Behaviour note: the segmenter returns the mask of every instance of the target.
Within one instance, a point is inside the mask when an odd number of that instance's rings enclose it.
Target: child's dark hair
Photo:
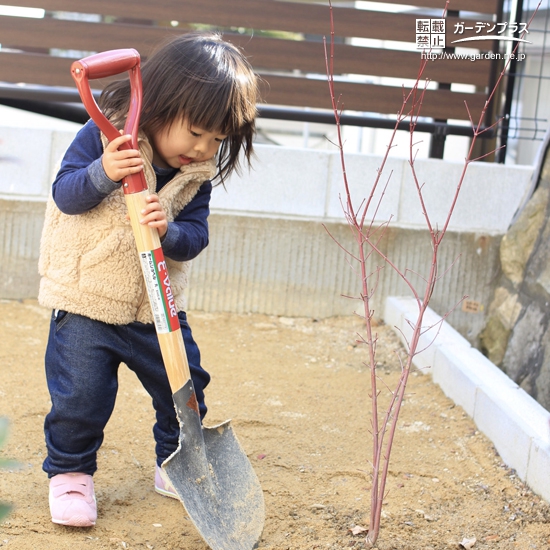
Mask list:
[[[219,132],[228,136],[221,144],[218,155],[218,176],[222,183],[233,170],[239,170],[239,155],[241,147],[249,164],[251,159],[255,129],[256,105],[259,99],[257,78],[247,60],[238,48],[222,39],[218,33],[196,33],[180,35],[164,44],[145,61],[142,68],[143,90],[143,104],[139,128],[149,137],[185,117],[189,124],[210,132]],[[129,108],[129,79],[112,82],[102,92],[99,103],[105,114],[116,127],[122,128]]]

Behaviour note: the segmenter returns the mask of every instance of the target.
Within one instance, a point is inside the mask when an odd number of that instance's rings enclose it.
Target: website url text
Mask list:
[[[439,53],[431,52],[422,52],[421,56],[423,60],[435,61],[439,59],[457,59],[459,60],[464,59],[472,61],[481,60],[502,60],[506,61],[515,59],[519,62],[523,61],[526,57],[526,53],[518,53],[482,52],[473,54],[463,54],[443,51]]]

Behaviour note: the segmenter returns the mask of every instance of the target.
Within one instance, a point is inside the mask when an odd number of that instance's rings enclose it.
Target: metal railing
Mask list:
[[[89,119],[76,89],[35,85],[18,85],[7,83],[0,83],[0,104],[77,123],[84,123]],[[259,116],[268,119],[327,124],[335,124],[334,112],[327,110],[317,110],[265,105],[258,105]],[[453,135],[471,137],[473,133],[471,126],[419,120],[416,124],[416,131],[428,133],[435,137]],[[350,126],[371,128],[394,129],[397,122],[391,118],[341,113],[340,123],[344,126]],[[495,134],[494,129],[489,129],[480,136],[487,139],[493,138]],[[409,121],[402,121],[397,126],[399,130],[409,130]],[[94,92],[94,97],[98,98],[101,92],[99,90]]]

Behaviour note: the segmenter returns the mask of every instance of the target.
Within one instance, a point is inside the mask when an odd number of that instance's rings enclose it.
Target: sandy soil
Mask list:
[[[204,356],[204,364],[214,377],[207,395],[210,410],[207,425],[230,419],[258,475],[265,493],[266,521],[259,549],[289,550],[364,548],[363,535],[351,532],[354,527],[368,528],[370,455],[368,374],[363,364],[367,350],[355,344],[355,333],[361,326],[356,318],[333,318],[321,321],[252,315],[190,313],[190,321]],[[154,456],[151,430],[153,415],[150,400],[133,374],[121,368],[119,398],[100,453],[99,468],[95,478],[99,512],[97,527],[87,529],[67,528],[50,523],[47,499],[47,478],[40,468],[44,455],[42,424],[49,405],[42,365],[49,313],[32,301],[0,303],[0,329],[1,341],[0,414],[11,418],[11,435],[2,456],[17,459],[21,469],[0,472],[0,499],[14,504],[14,510],[0,528],[0,546],[15,550],[120,549],[207,550],[179,502],[157,495],[153,489]],[[502,463],[489,441],[477,431],[471,420],[433,385],[429,376],[412,374],[395,442],[378,550],[417,550],[457,548],[529,550],[550,548],[550,506],[531,492]],[[379,326],[379,376],[390,385],[397,377],[395,354],[401,347],[389,327]]]

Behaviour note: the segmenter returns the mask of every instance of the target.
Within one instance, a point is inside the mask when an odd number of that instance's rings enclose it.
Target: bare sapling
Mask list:
[[[348,183],[341,125],[342,101],[335,93],[334,78],[334,37],[335,33],[333,8],[329,0],[331,33],[329,46],[325,41],[325,57],[329,89],[336,126],[336,145],[339,150],[344,189],[341,199],[343,211],[354,241],[353,250],[336,241],[345,253],[352,268],[356,271],[359,280],[358,299],[362,305],[358,314],[364,321],[364,334],[360,334],[358,342],[368,347],[368,367],[370,374],[370,397],[372,448],[370,502],[370,513],[366,545],[373,548],[379,536],[381,516],[392,447],[409,377],[415,357],[428,347],[420,348],[420,338],[428,333],[432,344],[442,325],[457,304],[445,314],[436,325],[424,326],[424,316],[437,283],[446,273],[440,273],[438,262],[439,250],[450,223],[470,164],[494,153],[497,149],[478,157],[473,157],[477,139],[497,126],[500,120],[485,128],[484,121],[491,101],[508,69],[510,57],[503,68],[476,121],[465,104],[472,130],[472,137],[460,176],[453,190],[448,210],[440,227],[431,219],[425,198],[425,187],[418,175],[415,164],[418,148],[415,132],[428,84],[423,76],[430,56],[425,56],[421,59],[416,81],[410,90],[403,89],[403,98],[387,147],[367,196],[356,206]],[[409,155],[408,163],[419,204],[426,224],[426,237],[431,243],[431,257],[426,262],[425,273],[413,273],[406,267],[399,266],[382,250],[381,243],[390,225],[391,219],[381,223],[375,221],[391,177],[385,175],[384,170],[391,151],[395,145],[398,128],[404,120],[408,122]],[[409,289],[417,305],[416,319],[408,319],[410,334],[405,339],[406,357],[399,357],[400,376],[394,388],[389,388],[389,404],[382,405],[376,358],[377,337],[372,303],[382,269],[392,269]],[[377,257],[381,265],[369,272],[368,262],[371,256]],[[449,0],[446,1],[442,17],[446,16]],[[528,30],[536,10],[523,32]]]

